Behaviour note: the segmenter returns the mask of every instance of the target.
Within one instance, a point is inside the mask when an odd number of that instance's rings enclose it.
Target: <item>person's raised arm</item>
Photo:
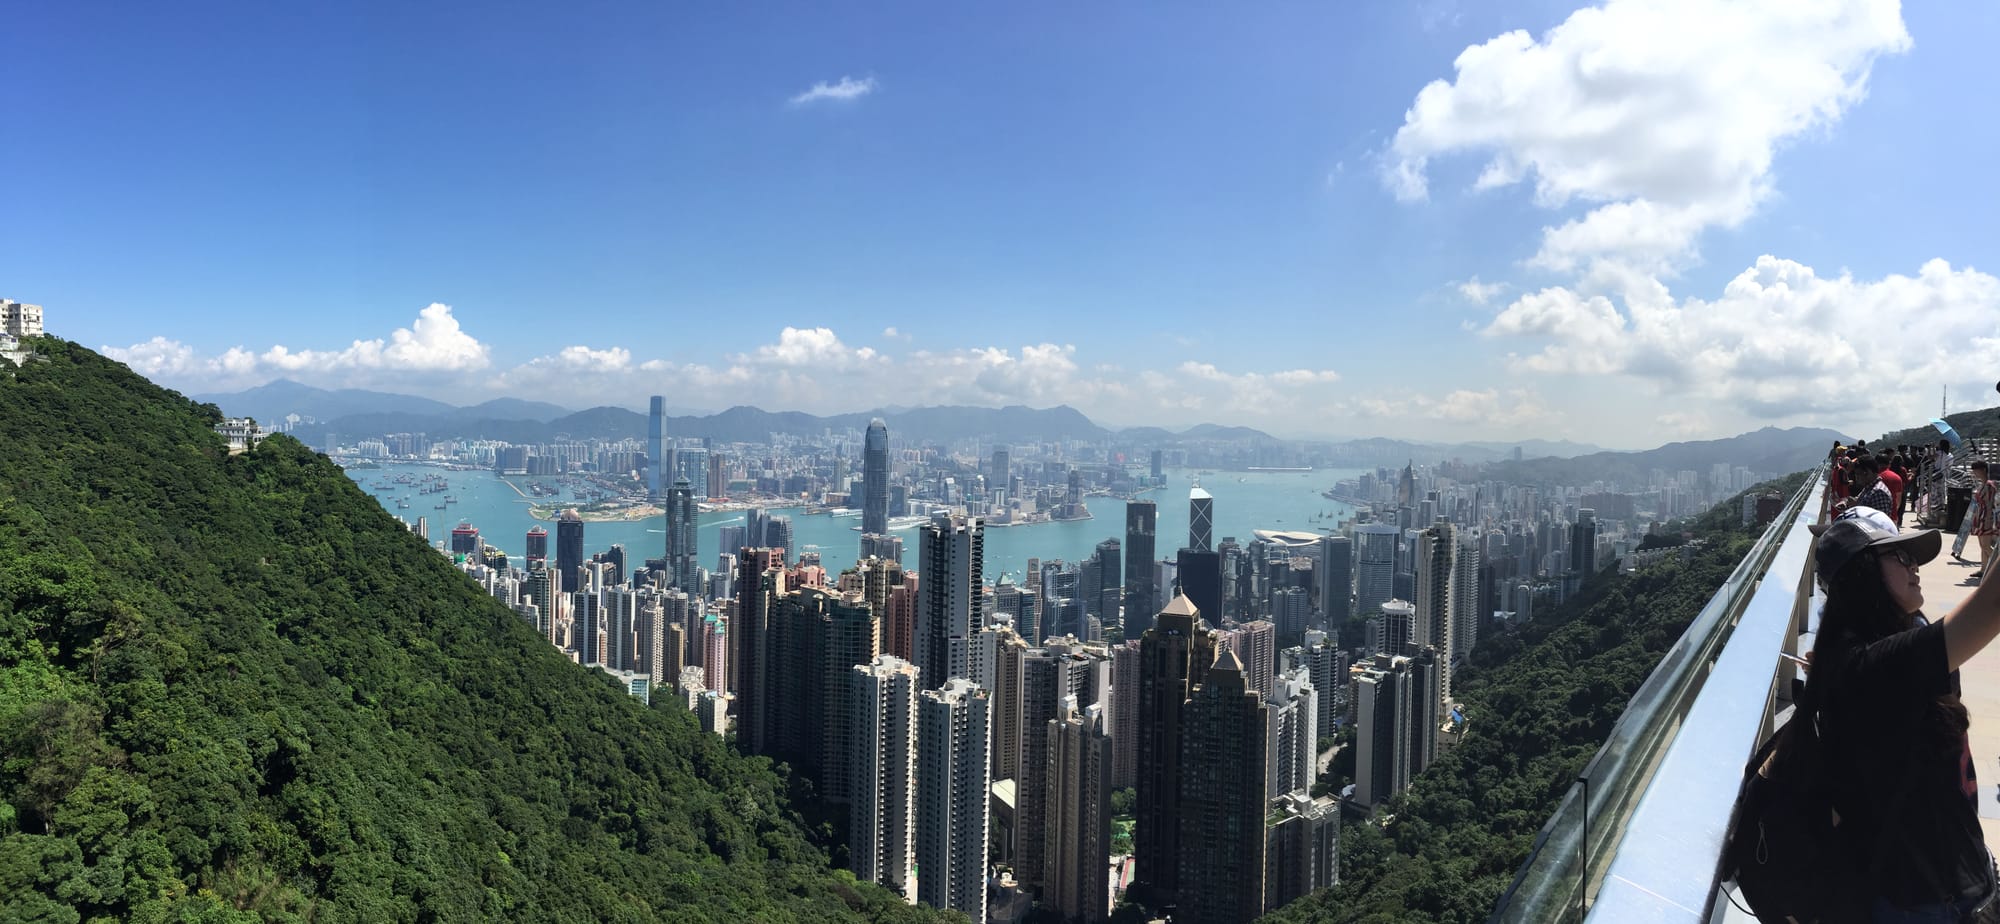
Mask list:
[[[1972,594],[1943,618],[1946,651],[1950,670],[1957,670],[2000,635],[2000,579],[1981,580]]]

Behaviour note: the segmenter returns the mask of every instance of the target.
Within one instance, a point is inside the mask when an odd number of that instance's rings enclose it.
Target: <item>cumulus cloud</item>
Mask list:
[[[151,377],[167,380],[192,380],[219,386],[281,375],[352,375],[420,373],[445,374],[473,372],[490,365],[489,347],[462,329],[450,306],[435,303],[423,308],[411,326],[394,330],[388,337],[356,340],[342,350],[295,350],[281,344],[256,352],[237,345],[214,357],[200,357],[189,345],[161,336],[126,347],[103,346],[101,351]]]
[[[872,76],[857,80],[844,75],[838,82],[830,84],[823,81],[817,82],[810,88],[790,98],[789,103],[793,106],[802,106],[820,102],[845,102],[858,99],[873,92],[878,84]]]
[[[395,329],[388,339],[355,340],[345,349],[336,351],[290,350],[282,345],[275,345],[257,358],[260,363],[286,372],[382,368],[410,371],[464,372],[485,368],[489,363],[488,348],[463,330],[448,305],[433,303],[422,310],[412,327]]]
[[[1563,285],[1524,295],[1502,311],[1484,331],[1490,337],[1538,340],[1540,350],[1510,357],[1515,369],[1553,373],[1625,373],[1652,383],[1659,393],[1719,402],[1751,417],[1769,420],[1816,419],[1899,426],[1923,419],[1939,386],[1983,389],[2000,363],[2000,279],[1969,267],[1954,268],[1944,260],[1927,261],[1916,273],[1863,281],[1844,273],[1828,279],[1802,263],[1766,255],[1732,279],[1716,298],[1676,297],[1659,281],[1639,273],[1588,280],[1608,289],[1591,295]]]
[[[1385,154],[1382,180],[1399,199],[1419,200],[1428,195],[1431,160],[1470,151],[1488,157],[1473,187],[1486,190],[1532,181],[1536,202],[1552,210],[1580,202],[1593,207],[1587,214],[1546,230],[1532,265],[1564,271],[1604,258],[1659,271],[1692,256],[1696,237],[1706,227],[1739,225],[1770,194],[1773,151],[1786,140],[1830,125],[1865,94],[1870,68],[1880,55],[1905,51],[1911,43],[1895,0],[1854,0],[1821,4],[1732,3],[1725,0],[1615,0],[1578,11],[1538,39],[1516,30],[1465,49],[1454,63],[1456,79],[1433,81],[1418,94]]]

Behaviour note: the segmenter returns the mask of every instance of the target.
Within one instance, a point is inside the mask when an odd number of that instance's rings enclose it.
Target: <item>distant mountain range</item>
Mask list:
[[[1723,439],[1670,443],[1655,449],[1630,452],[1599,452],[1567,458],[1540,458],[1500,462],[1489,472],[1494,478],[1522,483],[1586,484],[1596,480],[1612,480],[1629,484],[1642,481],[1655,469],[1671,473],[1688,469],[1703,473],[1715,462],[1739,465],[1761,474],[1787,474],[1810,468],[1822,461],[1834,442],[1849,439],[1837,431],[1821,428],[1767,428]]]
[[[1372,466],[1453,459],[1470,463],[1498,463],[1503,477],[1577,484],[1600,479],[1641,480],[1651,469],[1704,471],[1714,462],[1727,462],[1767,474],[1796,471],[1813,465],[1838,435],[1831,430],[1770,428],[1727,439],[1677,443],[1639,452],[1619,452],[1570,441],[1473,442],[1456,444],[1373,438],[1332,442],[1284,440],[1254,428],[1206,423],[1178,431],[1157,427],[1105,428],[1069,406],[1038,409],[1018,405],[999,408],[954,406],[900,407],[826,416],[741,406],[710,414],[674,414],[665,419],[668,432],[677,438],[707,438],[718,442],[764,443],[775,434],[809,438],[830,432],[862,431],[873,417],[882,417],[898,438],[948,443],[974,439],[1013,444],[1049,440],[1110,441],[1140,446],[1201,443],[1298,446],[1326,466]],[[350,389],[331,391],[282,380],[238,393],[197,396],[231,414],[274,424],[295,413],[319,421],[294,431],[309,442],[329,432],[349,436],[418,431],[436,437],[480,438],[530,444],[562,439],[642,439],[647,431],[646,414],[609,405],[575,412],[547,403],[501,397],[463,408],[420,397]],[[1512,462],[1517,446],[1526,459]]]
[[[570,414],[570,409],[543,402],[501,397],[464,408],[417,396],[353,389],[325,390],[283,378],[242,392],[192,396],[198,402],[213,403],[232,416],[250,416],[267,425],[280,424],[290,413],[323,421],[364,414],[397,414],[454,420],[505,419],[548,421]]]

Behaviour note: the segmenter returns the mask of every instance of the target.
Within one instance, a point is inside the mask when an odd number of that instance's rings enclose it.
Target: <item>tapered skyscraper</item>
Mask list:
[[[882,535],[888,532],[889,482],[889,456],[887,424],[880,418],[875,418],[869,424],[864,437],[862,523],[862,535]]]
[[[666,475],[671,466],[666,446],[664,397],[656,395],[651,397],[649,405],[648,434],[648,479],[647,484],[649,497],[656,502],[663,497],[668,481]]]

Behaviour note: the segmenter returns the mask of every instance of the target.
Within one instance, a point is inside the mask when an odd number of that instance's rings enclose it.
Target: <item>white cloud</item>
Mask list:
[[[1409,393],[1363,397],[1353,402],[1353,409],[1362,416],[1375,418],[1408,419],[1490,427],[1512,428],[1548,421],[1552,413],[1536,393],[1527,389],[1511,389],[1505,392],[1490,388],[1481,390],[1459,389],[1440,395]],[[1436,434],[1435,424],[1417,428]]]
[[[354,369],[390,369],[406,371],[461,372],[482,369],[489,365],[488,347],[462,330],[450,306],[434,303],[423,309],[411,327],[394,330],[388,339],[357,340],[341,351],[291,350],[281,344],[273,346],[257,358],[260,364],[287,372],[313,371],[322,372]]]
[[[1505,292],[1508,287],[1507,283],[1482,283],[1476,275],[1469,279],[1456,285],[1457,291],[1465,298],[1473,303],[1483,305]]]
[[[1640,274],[1585,280],[1607,288],[1596,295],[1561,286],[1526,294],[1502,311],[1484,331],[1490,337],[1540,340],[1540,351],[1511,358],[1515,368],[1534,372],[1633,375],[1663,394],[1720,403],[1751,418],[1772,422],[1812,420],[1892,428],[1925,420],[1940,387],[1984,390],[2000,362],[2000,279],[1971,268],[1955,269],[1943,260],[1928,261],[1915,273],[1862,282],[1847,274],[1822,278],[1809,266],[1767,255],[1730,281],[1717,298],[1674,297],[1662,283]]]
[[[1870,68],[1878,56],[1911,46],[1895,0],[1849,0],[1837,4],[1731,3],[1724,0],[1612,0],[1601,7],[1581,9],[1537,40],[1521,30],[1466,48],[1455,61],[1456,80],[1432,82],[1418,94],[1385,155],[1382,181],[1400,200],[1424,199],[1432,158],[1477,151],[1489,157],[1473,186],[1485,190],[1533,180],[1536,202],[1552,210],[1580,201],[1594,210],[1547,230],[1531,265],[1566,271],[1603,259],[1661,272],[1692,256],[1696,238],[1705,228],[1742,223],[1770,193],[1773,151],[1786,140],[1830,125],[1865,94]]]
[[[259,353],[236,345],[216,357],[202,358],[189,346],[162,336],[123,348],[104,346],[102,352],[155,379],[196,381],[217,388],[283,375],[332,376],[340,379],[339,384],[357,384],[379,374],[453,374],[477,371],[490,365],[489,347],[464,331],[448,306],[435,303],[421,310],[410,327],[395,329],[389,337],[353,341],[347,348],[336,350],[296,350],[276,344]]]
[[[878,358],[877,352],[870,347],[852,348],[843,343],[831,329],[824,327],[806,329],[787,327],[782,330],[778,343],[758,347],[754,354],[737,357],[737,361],[789,367],[807,367],[821,369],[842,369],[873,362]]]
[[[817,82],[810,88],[790,98],[789,103],[794,106],[801,106],[823,101],[842,102],[851,101],[872,93],[878,85],[872,76],[857,80],[844,75],[837,83],[830,84],[823,81]]]
[[[103,345],[100,350],[105,356],[126,364],[143,375],[154,378],[171,378],[199,371],[205,366],[196,356],[194,349],[179,341],[160,336],[156,336],[147,341],[122,348]]]
[[[882,336],[886,339],[908,341],[914,338],[909,333],[901,331],[896,326],[891,326],[883,329]]]

